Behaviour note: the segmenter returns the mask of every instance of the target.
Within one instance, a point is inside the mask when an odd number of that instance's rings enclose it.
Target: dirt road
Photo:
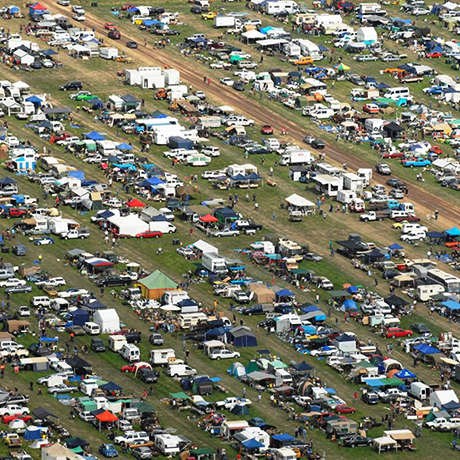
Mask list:
[[[213,71],[208,68],[203,68],[199,62],[191,62],[189,58],[180,59],[174,55],[167,49],[156,49],[141,46],[137,49],[125,49],[126,54],[145,65],[160,65],[164,67],[173,67],[180,71],[182,80],[196,89],[203,90],[216,103],[230,105],[259,124],[271,124],[276,129],[285,128],[289,133],[290,140],[302,144],[306,128],[295,122],[286,119],[278,113],[266,110],[262,101],[258,102],[248,98],[242,97],[231,88],[220,84],[214,79],[210,85],[205,84],[202,77],[207,76]],[[430,216],[436,208],[440,212],[439,224],[446,228],[457,225],[460,220],[460,207],[454,206],[449,201],[442,199],[423,189],[421,185],[411,184],[409,198],[417,207],[419,216]],[[345,163],[353,169],[366,167],[373,168],[373,165],[354,155],[352,151],[354,145],[337,143],[332,146],[328,145],[324,150],[328,158],[341,164]],[[108,39],[104,26],[105,21],[87,12],[85,25],[104,37],[104,41],[120,48],[120,42]],[[120,23],[119,28],[122,33],[123,41],[132,40],[139,42],[139,37],[134,35],[130,23]],[[44,2],[51,10],[58,10],[61,14],[69,15],[69,9],[55,4]]]

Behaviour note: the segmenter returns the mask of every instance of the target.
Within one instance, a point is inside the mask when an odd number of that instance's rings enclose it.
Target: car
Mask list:
[[[239,230],[233,230],[229,228],[225,228],[227,229],[218,230],[213,233],[212,232],[212,236],[217,237],[223,237],[236,236],[240,234]]]
[[[106,348],[102,339],[98,338],[92,338],[91,341],[90,345],[90,349],[95,352],[103,352],[107,349]]]
[[[212,350],[209,354],[210,359],[214,359],[218,360],[223,359],[229,359],[238,358],[240,357],[240,353],[235,351],[232,351],[228,349],[215,349],[217,350]]]
[[[85,335],[85,331],[82,326],[77,325],[73,325],[65,328],[66,332],[70,334],[72,333],[76,336],[81,336]]]
[[[221,84],[228,86],[233,86],[235,82],[234,80],[229,77],[224,77],[219,80]]]
[[[274,130],[272,126],[270,125],[263,125],[261,129],[261,134],[268,135],[272,135],[274,134]]]
[[[325,346],[320,348],[312,350],[310,353],[313,356],[331,356],[339,353],[339,351],[337,347],[333,346]]]
[[[137,373],[137,377],[143,382],[149,384],[158,382],[159,374],[157,371],[144,367],[145,368],[140,368]]]
[[[350,436],[346,436],[341,438],[340,441],[340,445],[344,447],[352,447],[369,446],[372,444],[373,440],[372,438],[365,437],[358,434],[353,434]]]
[[[11,294],[20,293],[28,293],[32,291],[32,287],[28,285],[24,285],[20,286],[10,287],[5,289],[5,293]]]
[[[422,335],[431,333],[431,331],[428,326],[427,326],[423,323],[415,323],[410,326],[411,330],[419,334],[423,334]]]
[[[118,456],[118,452],[113,444],[102,444],[99,448],[98,450],[100,454],[107,458],[113,458]]]
[[[378,60],[378,57],[374,55],[370,54],[366,54],[362,55],[359,55],[353,58],[357,61],[360,62],[365,62],[374,61]]]
[[[23,286],[27,284],[26,280],[24,280],[12,277],[2,281],[0,281],[0,287],[8,288],[9,287]]]
[[[75,391],[76,389],[75,387],[69,386],[63,383],[59,384],[57,384],[50,387],[48,387],[48,393],[53,394],[57,394],[70,393]]]
[[[138,46],[137,42],[133,41],[134,40],[130,40],[126,42],[127,49],[128,48],[133,49],[137,49],[138,47]]]
[[[111,22],[106,22],[104,25],[104,29],[107,30],[115,30],[116,28],[115,24],[114,24]]]
[[[14,404],[10,404],[0,408],[0,415],[1,417],[5,416],[14,415],[28,415],[30,414],[30,410],[26,407],[20,405]]]
[[[70,288],[66,290],[58,292],[58,297],[64,298],[77,297],[88,295],[88,291],[86,289],[80,288]]]
[[[392,151],[390,152],[385,152],[382,154],[382,158],[385,159],[400,159],[404,158],[404,153],[400,151]]]
[[[163,234],[162,232],[158,231],[145,231],[135,235],[136,238],[144,239],[145,238],[160,238]]]
[[[384,332],[384,336],[387,338],[393,338],[410,337],[413,335],[413,331],[409,329],[405,329],[397,327],[390,327]]]
[[[149,447],[145,446],[140,446],[133,449],[132,450],[132,455],[137,459],[142,460],[146,459],[150,459],[153,457],[153,453],[151,449]]]
[[[340,404],[335,407],[335,412],[339,414],[352,414],[356,412],[356,410],[354,407],[343,404]]]
[[[362,401],[366,403],[366,404],[373,405],[378,404],[379,400],[379,397],[377,393],[372,391],[366,391],[368,392],[364,392],[361,397]]]
[[[29,317],[31,316],[31,312],[28,306],[20,306],[18,307],[17,308],[17,313],[18,317]]]
[[[310,145],[314,148],[318,150],[321,150],[325,148],[325,142],[320,139],[316,138],[315,138],[311,141]]]
[[[201,17],[205,20],[210,20],[214,19],[217,15],[218,13],[215,11],[210,11],[208,12],[202,13]]]
[[[68,7],[66,6],[70,6],[70,0],[57,0],[57,4],[61,6]]]
[[[241,92],[245,91],[245,83],[242,81],[235,81],[232,86],[236,91],[240,91]]]
[[[425,57],[431,59],[441,58],[443,55],[443,53],[441,52],[429,52],[425,54]]]
[[[83,83],[80,81],[70,81],[59,87],[60,90],[65,91],[74,90],[79,91],[83,89]]]
[[[308,252],[304,254],[303,255],[304,260],[307,260],[317,262],[319,262],[324,259],[323,258],[322,256],[313,252]]]
[[[124,373],[137,373],[135,372],[145,367],[146,368],[150,368],[149,364],[147,363],[142,363],[144,364],[139,363],[135,363],[133,364],[129,364],[123,365],[120,369],[121,372]]]
[[[17,244],[12,247],[12,253],[18,256],[25,256],[27,253],[27,249],[25,245],[21,244]]]
[[[68,373],[59,372],[61,373],[57,373],[42,377],[40,377],[37,381],[38,384],[41,385],[46,385],[49,383],[47,382],[54,379],[57,377],[63,377],[61,378],[66,379],[70,376],[69,375]]]
[[[387,163],[379,163],[378,165],[377,163],[376,170],[377,172],[382,175],[391,175],[392,173],[392,171],[390,167]]]
[[[397,189],[392,189],[390,192],[390,196],[395,199],[402,199],[406,196],[405,195],[404,191]]]
[[[406,242],[416,242],[424,240],[426,237],[426,232],[415,232],[413,233],[408,233],[401,235],[400,240]]]
[[[108,32],[108,38],[112,39],[113,40],[119,40],[121,38],[121,34],[118,29],[113,29]]]
[[[376,104],[371,103],[367,103],[362,108],[365,113],[374,114],[378,114],[380,110],[379,106]]]
[[[37,246],[46,245],[51,245],[55,243],[54,239],[50,237],[46,236],[45,236],[33,240],[33,244]]]
[[[396,400],[399,398],[406,398],[407,396],[407,392],[403,391],[398,388],[390,388],[386,390],[378,392],[378,395],[381,401],[386,402],[391,402]]]
[[[412,159],[402,160],[402,165],[405,167],[425,167],[431,165],[431,160],[429,160],[425,158],[415,158],[417,159]]]
[[[164,339],[162,335],[158,333],[152,333],[149,337],[149,343],[153,345],[160,346],[162,346],[164,343]]]

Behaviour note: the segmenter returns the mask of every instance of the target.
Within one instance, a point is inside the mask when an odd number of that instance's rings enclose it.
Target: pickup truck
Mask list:
[[[360,220],[364,222],[377,221],[387,218],[390,216],[390,210],[382,210],[380,211],[370,211],[366,213],[361,214],[360,216]]]
[[[22,440],[20,436],[16,433],[7,433],[4,438],[5,444],[10,448],[17,448],[22,446]]]
[[[89,238],[90,234],[89,230],[79,228],[81,229],[72,229],[67,232],[60,234],[61,238],[66,239],[84,239]]]

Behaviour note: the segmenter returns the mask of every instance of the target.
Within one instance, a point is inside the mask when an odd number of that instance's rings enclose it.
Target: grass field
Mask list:
[[[265,235],[283,235],[299,241],[326,256],[321,263],[304,263],[305,267],[330,278],[338,288],[346,282],[364,285],[374,290],[373,281],[365,273],[351,269],[350,263],[339,256],[332,258],[326,255],[329,239],[340,239],[352,232],[359,232],[369,241],[376,239],[383,245],[396,241],[399,235],[385,223],[360,225],[355,216],[332,212],[324,222],[318,215],[296,225],[288,222],[286,213],[278,207],[288,194],[297,192],[310,199],[317,200],[314,191],[288,181],[287,171],[276,168],[277,188],[264,186],[256,192],[260,207],[256,214],[251,203],[241,198],[238,209],[244,213],[251,214],[266,227],[257,239]],[[167,104],[152,100],[144,91],[133,87],[127,88],[114,75],[126,65],[101,60],[77,61],[65,56],[61,52],[59,57],[65,65],[61,69],[28,73],[11,71],[2,67],[3,78],[14,79],[19,77],[30,84],[34,90],[49,93],[55,102],[77,108],[64,94],[56,91],[58,85],[78,75],[98,96],[105,97],[113,93],[131,93],[146,100],[146,108],[166,110]],[[36,249],[18,235],[17,240],[28,244],[30,254],[19,262],[29,264],[42,255],[42,267],[51,274],[64,276],[69,286],[80,286],[97,293],[93,284],[64,262],[65,251],[76,246],[94,253],[104,248],[103,235],[91,226],[92,236],[86,241],[71,242],[58,240],[54,246]],[[195,266],[175,253],[170,235],[158,241],[122,241],[115,251],[139,263],[148,271],[158,267],[177,280]],[[267,348],[286,361],[304,359],[314,365],[317,373],[347,401],[357,407],[356,419],[369,412],[369,408],[359,401],[353,401],[353,394],[359,387],[346,381],[321,360],[300,356],[288,345],[256,328],[257,318],[243,318],[256,332],[260,348]],[[154,405],[163,427],[173,427],[202,446],[220,447],[228,445],[199,430],[193,417],[186,412],[180,413],[169,408],[162,400],[171,392],[179,390],[179,384],[162,375],[149,400]],[[109,352],[98,355],[90,354],[88,358],[97,374],[121,384],[126,394],[141,396],[144,385],[132,376],[120,373],[119,368],[124,362],[118,355]],[[58,414],[62,422],[75,434],[79,434],[90,442],[94,448],[104,440],[103,435],[82,422],[68,417],[69,411],[51,397],[39,397],[34,393],[30,407],[44,406]],[[447,450],[451,438],[450,434],[424,433],[416,442],[418,453],[387,454],[385,458],[433,458],[433,452],[450,457],[452,453]],[[190,362],[200,373],[222,377],[222,383],[231,395],[240,395],[243,387],[225,372],[229,362],[213,362],[204,357],[202,351],[193,349]],[[308,437],[314,440],[315,449],[327,458],[339,459],[360,458],[377,458],[377,454],[369,449],[342,449],[330,442],[319,431],[309,431]],[[223,255],[240,257],[247,265],[249,275],[270,283],[271,275],[262,268],[251,264],[234,249],[245,247],[253,240],[247,236],[236,239],[215,241]],[[262,401],[250,410],[250,416],[261,416],[282,431],[294,432],[297,424],[271,405],[265,394]],[[116,307],[124,323],[141,331],[146,337],[149,325],[106,291],[101,300],[109,306]],[[104,131],[112,139],[136,141],[98,123],[85,113],[77,111],[74,119],[82,128],[70,130],[79,134],[95,129]],[[71,156],[60,148],[47,145],[48,151],[84,171],[87,177],[104,180],[103,172]],[[433,328],[434,333],[454,327],[438,316],[428,318],[425,307],[419,306],[416,314],[403,320],[403,326],[422,320]],[[384,349],[386,341],[358,323],[345,323],[334,311],[331,320],[337,318],[342,328],[356,333],[365,341],[370,338]],[[212,143],[220,146],[224,154],[211,164],[218,168],[243,159],[240,152],[213,139]],[[39,374],[21,373],[16,379],[9,369],[4,384],[28,392],[29,382],[38,378]],[[212,306],[213,298],[211,288],[202,282],[191,285],[190,294],[206,306]],[[11,131],[41,148],[45,144],[19,121],[10,120]],[[206,198],[218,196],[226,199],[228,194],[213,190],[208,183],[200,181],[198,191],[194,194],[192,205]],[[211,30],[200,18],[187,15],[187,26],[179,26],[184,34]],[[424,381],[439,383],[438,374],[420,364],[416,372]],[[201,234],[189,234],[190,225],[181,223],[178,227],[182,243],[189,243],[199,238]],[[160,166],[170,170],[170,163],[163,158],[160,147],[153,147],[148,157]],[[271,109],[282,113],[287,117],[298,120],[300,116],[270,101],[266,101],[267,118]],[[166,344],[183,353],[182,334],[172,334],[166,336]],[[20,191],[41,197],[37,186],[19,177]],[[90,227],[89,216],[66,208],[63,213]],[[276,158],[266,159],[263,165],[260,158],[251,158],[265,177]],[[447,198],[454,198],[450,191],[442,189],[427,178],[426,187]],[[108,19],[111,3],[102,1],[93,13]],[[372,160],[376,156],[366,148],[353,146],[352,153]],[[419,258],[425,255],[427,246],[408,248],[408,255]],[[396,347],[392,355],[411,367],[411,358]],[[28,303],[30,296],[18,295],[12,298],[12,307]],[[298,293],[299,301],[313,302],[316,291]],[[348,83],[336,84],[337,94],[345,98],[350,88]],[[175,170],[182,178],[198,171],[179,165]],[[174,0],[167,7],[185,12],[190,7]],[[398,173],[410,182],[414,180],[414,172],[399,168]],[[255,357],[255,350],[242,350],[242,363]],[[395,427],[414,427],[412,422],[398,418]],[[386,413],[386,409],[379,405],[371,414],[377,418]],[[219,300],[219,310],[229,313],[229,302]],[[280,65],[274,58],[263,61],[266,67]],[[376,290],[386,294],[388,287],[382,280]],[[302,118],[307,130],[318,132],[312,124]],[[88,337],[76,339],[78,347],[88,342]],[[142,34],[126,22],[126,27],[135,32],[141,41]],[[29,335],[19,339],[26,345],[33,340]],[[325,306],[328,296],[321,292],[321,306]],[[248,397],[256,401],[256,393],[248,389]],[[163,256],[155,254],[158,247],[165,249]],[[149,351],[144,343],[141,348],[144,357]],[[382,434],[380,429],[371,431],[372,436]],[[366,68],[356,65],[356,72],[363,72]],[[211,399],[225,396],[216,392]],[[128,198],[120,188],[119,197]],[[217,8],[230,7],[216,2]],[[276,279],[276,285],[285,285]],[[67,340],[63,335],[61,345]]]

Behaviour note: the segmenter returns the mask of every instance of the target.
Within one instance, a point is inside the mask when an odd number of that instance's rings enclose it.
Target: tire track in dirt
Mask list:
[[[287,129],[290,134],[289,138],[302,145],[305,128],[293,121],[285,119],[282,115],[273,111],[267,112],[262,102],[253,101],[240,96],[233,90],[225,86],[217,86],[213,81],[211,85],[206,85],[203,80],[204,71],[209,75],[210,69],[201,69],[199,63],[195,66],[186,60],[180,61],[176,57],[169,55],[167,49],[162,50],[145,47],[135,49],[125,48],[124,52],[129,56],[135,58],[146,65],[158,65],[175,68],[181,72],[181,78],[187,83],[198,89],[203,90],[210,95],[214,102],[232,106],[245,115],[253,119],[258,124],[270,123],[278,130],[283,127]],[[410,200],[416,204],[420,216],[430,216],[436,208],[440,213],[438,224],[446,227],[458,225],[460,218],[460,207],[456,206],[444,199],[439,198],[415,184],[411,184],[410,191]],[[353,155],[327,145],[324,150],[329,160],[333,160],[341,164],[345,163],[354,169],[366,167],[373,168],[372,164]],[[85,24],[104,37],[105,41],[116,47],[120,48],[120,43],[107,38],[104,27],[105,21],[87,12]],[[134,37],[124,23],[118,28],[123,31],[123,40],[130,40],[139,41],[138,37]],[[44,2],[49,7],[56,10],[69,17],[69,10],[56,4],[51,4]],[[353,146],[348,144],[345,149],[351,153]]]

